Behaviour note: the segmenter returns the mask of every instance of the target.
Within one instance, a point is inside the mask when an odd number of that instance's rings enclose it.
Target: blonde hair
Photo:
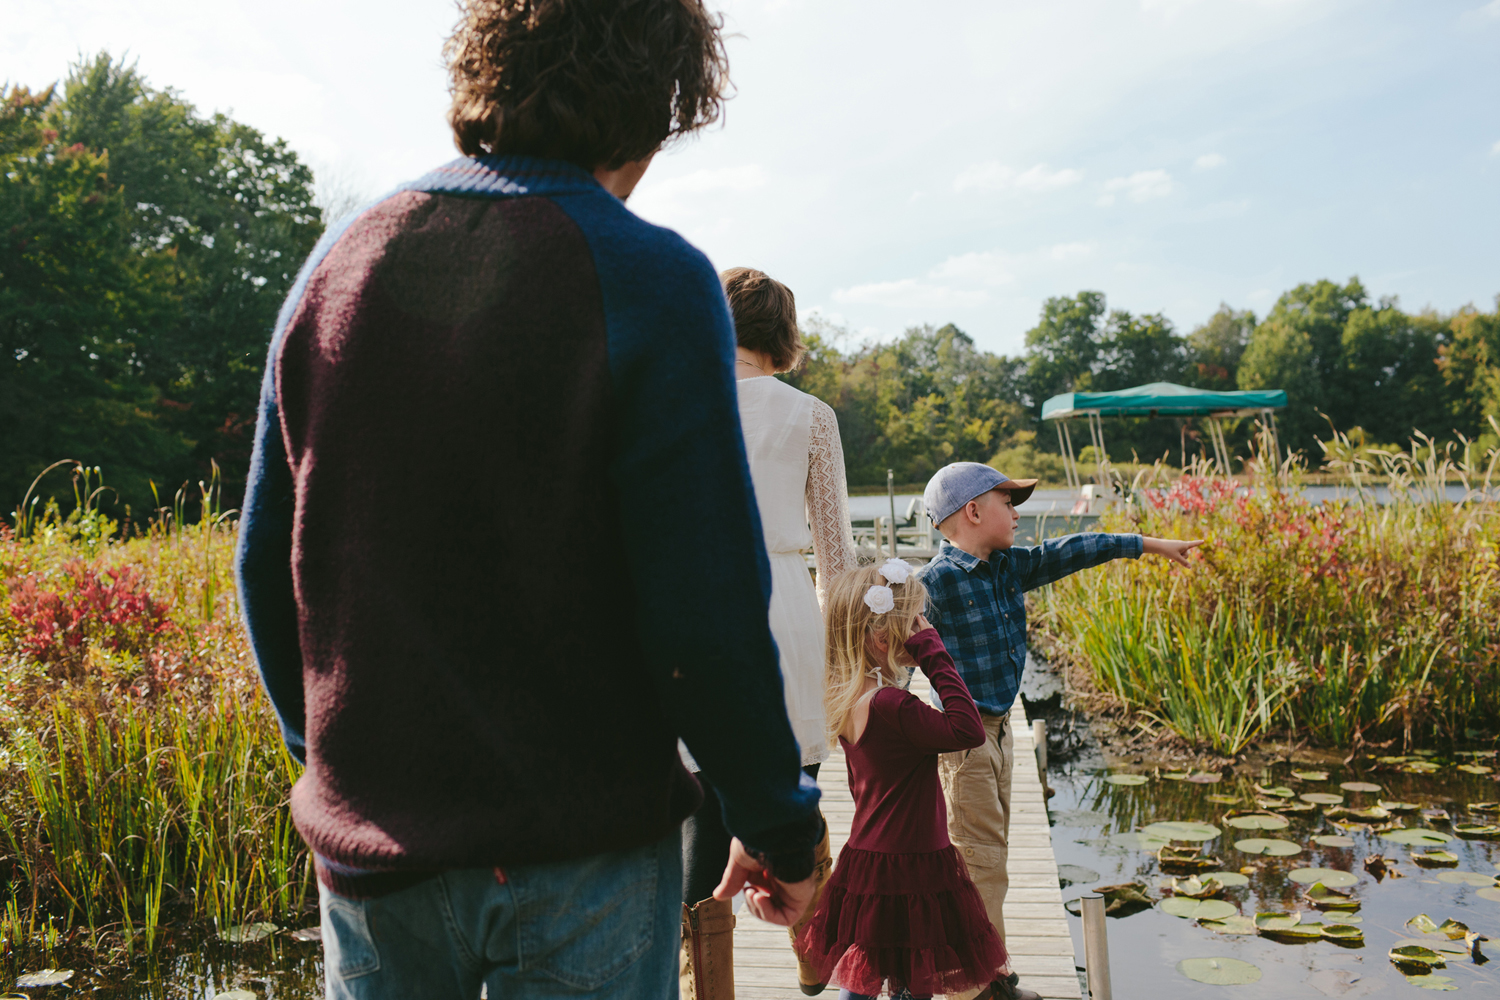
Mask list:
[[[927,601],[926,588],[911,574],[903,584],[890,584],[875,564],[850,570],[836,577],[828,587],[825,610],[827,642],[824,701],[827,739],[831,748],[837,745],[838,737],[862,693],[865,680],[874,675],[879,683],[904,687],[910,679],[910,668],[897,660],[906,657],[904,645],[916,629],[916,619],[924,613]],[[878,615],[864,601],[870,586],[890,587],[895,606],[889,611]],[[888,663],[882,667],[871,654],[869,639],[877,635],[888,640]]]

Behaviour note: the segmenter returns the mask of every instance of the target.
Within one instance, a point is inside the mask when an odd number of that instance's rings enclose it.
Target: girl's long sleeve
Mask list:
[[[808,471],[805,492],[806,508],[817,566],[816,593],[820,608],[825,607],[828,584],[839,575],[857,565],[848,508],[846,473],[836,414],[826,403],[814,399],[808,446]]]
[[[973,748],[983,744],[986,734],[975,703],[936,630],[929,628],[915,634],[904,645],[927,676],[943,704],[945,710],[939,711],[910,694],[898,700],[891,699],[889,720],[915,748],[928,752],[951,752]]]

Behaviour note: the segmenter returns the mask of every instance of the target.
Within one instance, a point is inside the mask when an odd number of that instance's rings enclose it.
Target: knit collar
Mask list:
[[[432,171],[414,181],[402,186],[403,190],[483,196],[492,198],[527,195],[557,195],[591,193],[604,190],[591,173],[568,161],[517,155],[462,157]]]

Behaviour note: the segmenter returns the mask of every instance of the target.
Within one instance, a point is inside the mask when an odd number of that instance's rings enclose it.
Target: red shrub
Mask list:
[[[55,591],[39,587],[35,576],[24,577],[13,584],[10,595],[10,614],[20,626],[20,649],[44,663],[77,665],[91,644],[144,656],[152,650],[156,636],[170,628],[167,605],[153,598],[137,571],[129,566],[100,571],[78,560],[64,568],[72,586]]]

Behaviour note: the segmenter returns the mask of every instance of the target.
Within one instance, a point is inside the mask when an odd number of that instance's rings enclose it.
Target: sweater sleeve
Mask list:
[[[674,233],[640,223],[615,201],[558,199],[590,240],[606,313],[615,408],[616,457],[608,473],[620,508],[622,570],[628,574],[639,634],[647,649],[664,713],[722,799],[726,827],[785,881],[799,881],[812,872],[812,850],[822,829],[816,784],[805,778],[785,707],[777,651],[769,629],[770,573],[740,425],[733,366],[734,326],[716,273],[706,258]]]
[[[274,375],[274,346],[263,380],[256,431],[240,519],[236,556],[236,576],[240,603],[252,649],[265,688],[277,714],[286,746],[295,758],[305,764],[305,716],[301,650],[292,572],[292,542],[295,505],[293,483],[280,423]]]
[[[828,586],[841,574],[857,566],[848,507],[846,473],[836,414],[826,403],[815,399],[809,435],[809,462],[805,499],[817,565],[816,594],[821,609],[825,606]]]
[[[927,629],[913,635],[905,645],[931,682],[943,705],[941,712],[911,695],[894,702],[888,710],[893,715],[887,720],[895,725],[912,746],[925,752],[952,752],[982,745],[986,735],[976,705],[935,629]]]

